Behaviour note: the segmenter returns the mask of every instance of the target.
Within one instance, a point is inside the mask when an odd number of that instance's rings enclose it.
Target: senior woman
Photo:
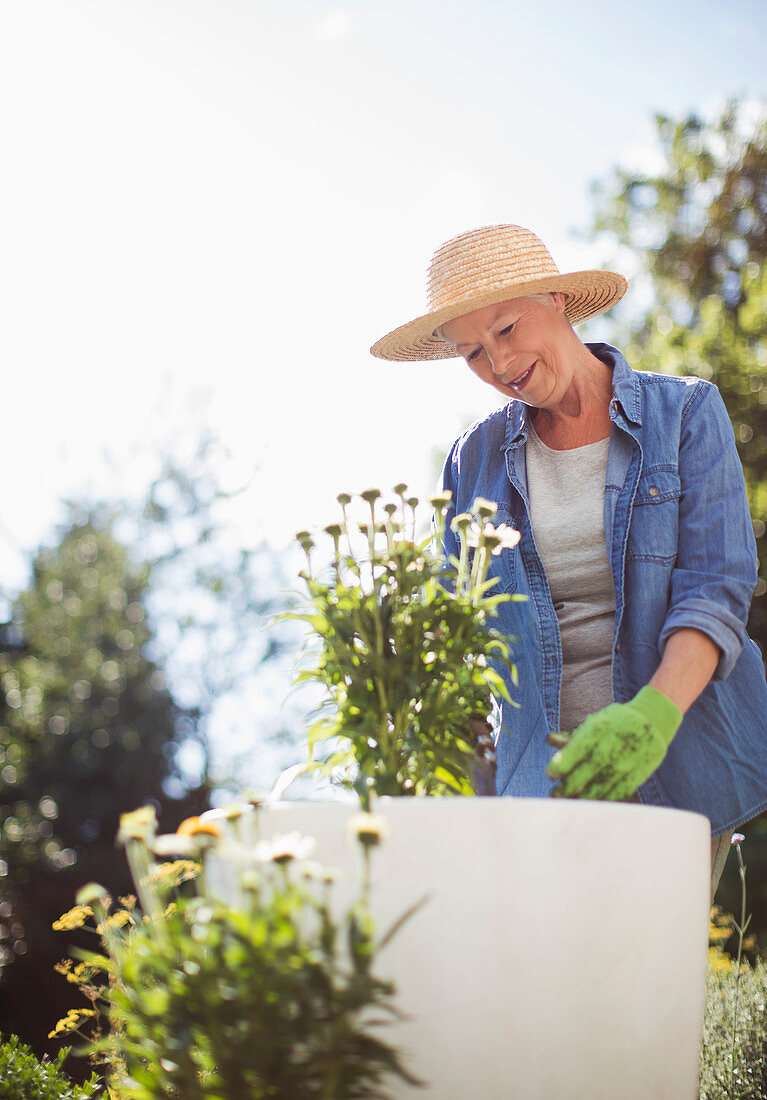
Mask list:
[[[472,230],[444,244],[433,257],[428,278],[429,312],[383,337],[370,351],[380,358],[404,361],[463,357],[473,373],[504,396],[506,404],[468,429],[451,448],[442,476],[457,512],[467,512],[478,495],[498,503],[498,518],[521,531],[519,546],[497,557],[493,569],[503,590],[528,599],[500,604],[500,628],[513,639],[520,687],[509,686],[519,708],[498,701],[496,717],[497,794],[628,799],[703,812],[712,824],[712,896],[736,827],[767,809],[767,689],[763,661],[744,628],[758,575],[755,542],[733,431],[717,388],[705,380],[634,371],[618,350],[604,343],[583,343],[572,327],[619,302],[628,285],[622,276],[605,270],[560,274],[543,242],[525,228],[509,225]],[[448,526],[447,553],[457,550]]]

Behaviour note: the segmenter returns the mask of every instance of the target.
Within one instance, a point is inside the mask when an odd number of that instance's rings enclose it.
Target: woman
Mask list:
[[[609,345],[581,343],[572,326],[605,311],[625,294],[626,279],[609,271],[587,271],[561,275],[541,240],[520,226],[494,226],[463,233],[437,250],[429,270],[429,312],[383,337],[370,350],[378,357],[395,360],[441,359],[461,355],[478,377],[504,395],[508,403],[467,430],[453,446],[443,469],[457,512],[468,511],[477,495],[498,502],[498,519],[522,532],[518,549],[500,554],[493,569],[504,591],[528,597],[500,605],[501,629],[514,639],[519,687],[511,690],[519,707],[498,704],[497,794],[632,799],[704,813],[712,826],[712,893],[719,880],[734,829],[767,809],[767,689],[763,661],[745,626],[757,577],[756,547],[731,424],[716,387],[701,379],[634,372],[619,351]]]

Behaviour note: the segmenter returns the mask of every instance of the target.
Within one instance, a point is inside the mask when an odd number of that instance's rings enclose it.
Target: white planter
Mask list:
[[[394,1083],[390,1094],[398,1099],[456,1100],[518,1098],[525,1100],[695,1100],[704,1002],[709,903],[709,824],[700,815],[624,804],[510,798],[378,799],[375,808],[388,821],[388,835],[373,855],[373,908],[379,933],[425,893],[430,898],[378,958],[377,973],[396,982],[398,1004],[410,1019],[385,1033],[406,1055],[408,1068],[429,1084],[421,1090]],[[360,855],[349,839],[346,821],[357,809],[341,803],[283,803],[258,811],[261,837],[296,830],[317,838],[316,858],[347,873],[350,898]],[[233,897],[234,868],[211,868],[213,887]],[[239,822],[246,830],[255,827],[255,816]]]

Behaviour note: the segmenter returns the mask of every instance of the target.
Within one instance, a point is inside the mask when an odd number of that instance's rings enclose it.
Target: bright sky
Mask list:
[[[554,0],[539,5],[502,0],[355,0],[336,7],[310,0],[0,0],[0,139],[3,155],[0,254],[3,472],[0,513],[0,585],[24,581],[22,549],[34,547],[58,516],[57,501],[88,486],[107,492],[137,488],[147,470],[129,451],[136,439],[170,437],[188,425],[191,394],[233,453],[232,480],[258,463],[260,472],[240,509],[247,539],[267,532],[278,545],[296,529],[335,518],[335,493],[405,480],[420,494],[432,490],[437,457],[470,420],[494,406],[497,396],[457,362],[387,366],[367,354],[374,339],[423,311],[426,262],[437,244],[465,229],[502,220],[528,225],[546,241],[563,271],[600,264],[602,255],[572,235],[590,224],[589,183],[619,163],[635,163],[652,149],[652,114],[717,109],[729,95],[764,96],[766,11],[763,0],[646,0],[641,4]],[[118,458],[117,470],[103,461],[105,448]]]

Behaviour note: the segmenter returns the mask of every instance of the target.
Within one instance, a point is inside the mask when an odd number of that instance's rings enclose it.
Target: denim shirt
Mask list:
[[[604,508],[605,534],[615,588],[615,623],[612,659],[613,700],[628,702],[650,679],[658,667],[666,640],[677,629],[690,626],[708,635],[722,652],[714,677],[685,716],[662,764],[637,793],[643,803],[698,811],[710,819],[713,837],[728,832],[767,809],[767,686],[762,655],[744,630],[757,578],[757,555],[742,471],[729,418],[717,388],[705,380],[634,371],[620,352],[606,344],[588,344],[589,350],[613,369],[613,393]],[[496,627],[511,638],[518,686],[505,673],[513,704],[495,700],[498,795],[547,796],[553,784],[544,771],[555,750],[546,743],[546,734],[559,728],[562,651],[557,618],[531,526],[526,473],[527,407],[515,399],[471,427],[454,444],[445,462],[442,485],[453,493],[454,510],[449,514],[445,549],[452,554],[459,548],[448,524],[454,513],[468,511],[477,495],[498,503],[497,519],[521,531],[519,546],[494,558],[491,570],[503,591],[526,599],[501,603]],[[562,531],[562,539],[578,539],[578,528]]]

